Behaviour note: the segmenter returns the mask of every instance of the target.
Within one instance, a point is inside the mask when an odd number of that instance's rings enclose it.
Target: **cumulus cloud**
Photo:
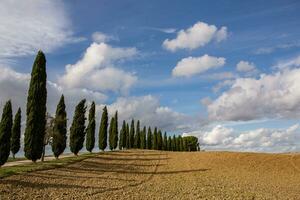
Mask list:
[[[188,133],[184,133],[183,135],[192,135],[198,137],[201,145],[206,149],[225,150],[250,151],[263,151],[276,152],[291,151],[295,151],[300,150],[298,146],[300,137],[299,130],[299,124],[296,124],[286,129],[271,129],[261,128],[253,130],[240,132],[237,131],[232,128],[229,128],[221,125],[217,125],[208,131],[196,131]]]
[[[107,42],[113,40],[117,40],[117,38],[113,36],[108,35],[101,32],[95,32],[92,34],[92,38],[94,42],[98,43],[102,43]]]
[[[6,66],[6,67],[1,65],[0,68],[0,108],[2,108],[5,102],[11,98],[14,110],[21,106],[23,113],[24,117],[25,112],[29,82],[30,78],[30,74],[17,72],[11,68]],[[82,99],[85,98],[90,101],[95,101],[100,104],[104,102],[107,98],[106,94],[85,89],[70,89],[64,88],[53,82],[49,81],[47,83],[47,109],[49,113],[54,114],[57,104],[61,94],[64,94],[66,100],[68,116],[72,116],[75,105]]]
[[[287,70],[268,75],[261,75],[259,79],[249,78],[240,78],[236,79],[230,88],[222,94],[210,104],[207,107],[209,118],[213,120],[244,121],[265,118],[300,118],[300,82],[298,81],[300,77],[300,69],[290,69],[292,70]]]
[[[251,62],[241,60],[236,66],[236,70],[240,72],[250,72],[256,70],[256,67],[254,63],[249,63]]]
[[[222,26],[219,30],[215,25],[210,25],[206,23],[202,22],[198,22],[186,30],[181,30],[177,33],[177,37],[174,39],[167,39],[163,42],[163,46],[164,48],[173,52],[179,49],[187,49],[192,50],[197,48],[202,47],[209,43],[209,42],[214,40],[217,42],[219,42],[226,39],[227,37],[227,28]]]
[[[300,67],[300,55],[297,56],[286,60],[285,60],[278,62],[274,67],[279,69],[283,69],[296,67]]]
[[[126,93],[131,86],[136,82],[137,78],[134,74],[126,72],[122,70],[115,67],[114,66],[116,63],[132,57],[137,54],[137,50],[134,48],[118,48],[112,47],[104,43],[94,43],[89,46],[81,59],[74,64],[68,64],[66,67],[66,73],[59,79],[59,83],[63,86],[67,88],[86,88],[92,90],[108,91],[109,90],[113,91],[118,92]]]
[[[149,95],[145,96],[133,97],[120,97],[113,103],[108,106],[109,115],[113,115],[116,110],[118,111],[120,122],[123,120],[129,121],[134,118],[140,120],[142,125],[151,126],[156,126],[163,130],[170,131],[183,130],[187,130],[188,126],[191,121],[189,116],[177,112],[168,107],[161,106],[159,101],[156,97]],[[103,105],[100,105],[97,110],[102,110]]]
[[[210,69],[216,68],[220,67],[224,65],[226,59],[222,57],[214,57],[206,54],[200,57],[191,57],[183,58],[181,61],[180,60],[172,71],[172,75],[175,76],[184,76],[188,77],[197,74],[202,73]]]
[[[1,23],[0,30],[0,57],[1,59],[19,56],[33,55],[40,49],[46,52],[49,52],[67,43],[80,41],[84,38],[77,38],[73,37],[72,27],[64,8],[63,2],[59,0],[46,0],[40,1],[30,0],[26,1],[8,0],[2,0],[0,8],[0,19]]]

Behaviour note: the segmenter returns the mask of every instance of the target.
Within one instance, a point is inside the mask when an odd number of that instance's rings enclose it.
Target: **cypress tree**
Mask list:
[[[133,148],[134,146],[134,138],[135,132],[134,121],[132,118],[130,129],[130,137],[129,144],[130,148]]]
[[[19,108],[15,116],[12,129],[11,142],[10,150],[11,150],[13,157],[14,158],[15,158],[15,154],[19,151],[20,147],[20,143],[21,129],[21,108]]]
[[[119,150],[122,150],[124,147],[124,139],[126,126],[124,126],[124,120],[123,123],[122,127],[120,131],[119,144]]]
[[[127,122],[126,127],[126,149],[129,149],[130,147],[130,136],[129,125]]]
[[[183,140],[181,135],[180,134],[178,138],[179,140],[179,151],[183,151]]]
[[[13,121],[12,111],[11,100],[7,101],[3,109],[2,116],[0,124],[0,166],[2,166],[7,160],[9,156],[10,152],[10,146]]]
[[[127,138],[126,124],[125,120],[123,120],[122,129],[122,136],[123,134],[122,143],[121,141],[121,137],[120,136],[120,140],[119,145],[120,143],[122,144],[122,148],[127,148],[126,144]],[[121,135],[121,133],[119,134]]]
[[[92,103],[89,111],[88,122],[89,120],[88,125],[86,131],[86,147],[87,151],[92,152],[93,149],[95,145],[95,129],[96,125],[95,116],[95,104],[93,101]]]
[[[168,143],[167,138],[167,134],[168,133],[164,132],[163,143],[163,150],[167,151],[168,150],[167,147],[168,144],[166,143]]]
[[[146,128],[145,125],[142,131],[141,138],[141,149],[146,149]]]
[[[114,138],[113,133],[114,135],[113,131],[114,127],[114,117],[112,117],[109,125],[109,146],[110,150],[113,150],[114,148],[114,143],[113,145],[114,141]]]
[[[157,127],[155,127],[153,134],[153,142],[152,149],[157,150],[158,150],[158,146],[157,141],[158,137],[157,136]]]
[[[147,140],[147,149],[152,149],[152,136],[151,127],[148,127]]]
[[[176,151],[176,139],[175,135],[173,135],[172,142],[172,151]]]
[[[116,149],[118,145],[118,113],[116,110],[114,119],[113,134],[113,149]]]
[[[60,99],[56,109],[56,113],[54,121],[53,132],[52,150],[53,152],[55,157],[58,158],[64,151],[66,147],[66,142],[67,138],[66,133],[67,135],[67,117],[66,108],[64,100],[64,96],[62,95]]]
[[[31,74],[31,78],[28,93],[27,101],[27,105],[26,116],[27,114],[26,123],[24,143],[24,147],[25,157],[35,162],[36,160],[41,158],[43,150],[43,145],[45,133],[46,119],[46,106],[47,96],[46,81],[47,77],[46,72],[46,59],[44,53],[41,51],[39,51],[34,62]]]
[[[106,105],[103,109],[100,125],[99,132],[99,150],[100,148],[103,152],[107,146],[107,136],[108,120],[108,115],[107,108]]]
[[[172,139],[170,135],[168,138],[168,151],[172,151]]]
[[[86,118],[85,116],[86,108],[85,104],[86,100],[84,99],[82,100],[81,100],[77,106],[76,106],[72,124],[70,130],[70,148],[71,152],[77,155],[80,150],[82,149],[84,141],[85,135],[85,122]]]
[[[134,146],[136,148],[140,148],[140,140],[141,142],[140,137],[141,137],[140,128],[140,122],[138,119],[137,124],[135,137],[135,141]]]
[[[162,137],[162,133],[160,129],[157,133],[157,142],[158,150],[162,150],[162,144],[163,146],[162,142],[163,144]]]

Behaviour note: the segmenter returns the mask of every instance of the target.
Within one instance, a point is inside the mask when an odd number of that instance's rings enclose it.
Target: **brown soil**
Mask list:
[[[0,199],[124,199],[238,199],[244,200],[251,199],[300,199],[300,154],[267,154],[245,153],[215,152],[197,152],[191,153],[181,152],[137,151],[123,151],[102,154],[62,168],[28,173],[0,179]]]

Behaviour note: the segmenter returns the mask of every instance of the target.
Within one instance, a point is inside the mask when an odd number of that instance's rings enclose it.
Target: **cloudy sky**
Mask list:
[[[69,119],[71,120],[75,104],[82,98],[97,102],[98,118],[104,105],[108,105],[109,113],[119,110],[120,120],[140,119],[143,125],[157,126],[171,134],[195,135],[199,138],[201,146],[206,149],[278,152],[300,150],[300,3],[296,0],[285,0],[268,2],[258,1],[199,1],[195,0],[179,1],[171,1],[158,0],[152,1],[130,0],[117,1],[113,0],[68,1],[56,0],[28,0],[24,1],[10,0],[1,0],[0,8],[0,107],[9,99],[13,100],[14,111],[20,106],[25,112],[26,98],[32,63],[39,48],[45,52],[47,60],[48,86],[48,111],[53,114],[61,93],[65,95]]]

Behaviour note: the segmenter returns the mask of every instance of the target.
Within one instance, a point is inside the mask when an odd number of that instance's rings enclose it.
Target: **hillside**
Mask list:
[[[30,199],[35,198],[54,199],[179,199],[300,199],[300,154],[269,154],[247,153],[217,152],[169,152],[133,150],[129,151],[101,153],[92,158],[60,168],[15,175],[0,179],[0,199]]]

